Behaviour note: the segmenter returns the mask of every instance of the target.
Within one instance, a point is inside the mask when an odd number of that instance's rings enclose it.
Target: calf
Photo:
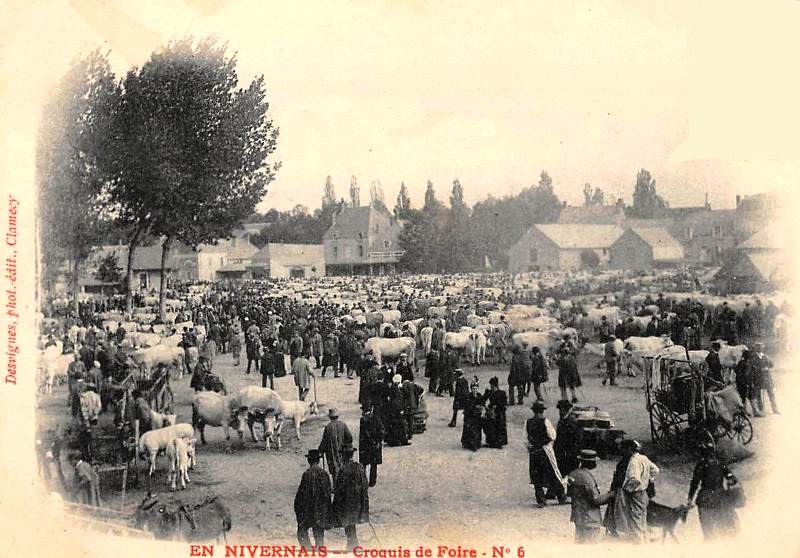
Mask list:
[[[153,429],[157,429],[162,428],[168,426],[172,426],[176,424],[177,416],[174,414],[168,414],[160,413],[151,410],[151,424]]]
[[[647,521],[650,526],[657,528],[662,528],[662,543],[665,542],[668,533],[676,542],[679,542],[674,532],[678,519],[685,523],[686,521],[689,507],[682,505],[674,508],[651,500],[648,502],[647,515]]]
[[[153,474],[155,470],[156,458],[159,452],[166,450],[168,445],[177,437],[192,438],[194,434],[194,428],[189,424],[182,423],[149,431],[141,435],[138,442],[138,450],[140,454],[148,454],[150,464],[149,475]]]
[[[284,420],[290,418],[294,424],[297,441],[301,440],[300,431],[300,426],[307,418],[307,414],[317,414],[316,402],[307,403],[302,401],[284,401],[279,413]],[[280,433],[278,430],[278,436]]]
[[[176,490],[176,480],[180,476],[181,484],[181,489],[185,489],[186,483],[190,482],[188,470],[194,468],[195,460],[195,449],[196,439],[179,438],[174,439],[166,448],[166,453],[170,466],[170,470],[167,481],[171,483],[171,490]]]

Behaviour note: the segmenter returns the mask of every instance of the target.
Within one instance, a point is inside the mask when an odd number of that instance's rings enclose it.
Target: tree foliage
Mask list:
[[[116,253],[109,253],[99,260],[97,269],[94,275],[96,279],[105,283],[120,284],[124,280],[123,269],[119,264],[118,258]]]
[[[583,190],[584,200],[584,206],[588,207],[591,206],[601,206],[605,204],[605,196],[603,191],[598,187],[593,190],[590,184],[586,183]]]
[[[336,204],[337,202],[334,185],[332,179],[330,175],[327,175],[324,187],[321,207],[325,208],[324,207]]]
[[[394,210],[394,214],[397,219],[406,219],[409,213],[412,209],[411,202],[407,189],[403,181],[401,183]]]
[[[226,55],[227,46],[209,37],[198,42],[186,37],[154,52],[142,68],[129,71],[123,82],[123,91],[114,123],[114,155],[116,187],[112,189],[112,198],[121,206],[120,219],[138,231],[132,239],[129,253],[133,254],[140,236],[145,230],[162,238],[162,267],[161,298],[163,302],[165,285],[164,270],[167,255],[172,242],[179,241],[193,247],[229,237],[262,199],[279,166],[265,163],[277,144],[278,130],[267,116],[268,105],[262,75],[243,88],[239,88],[235,56]]]
[[[73,297],[73,309],[77,315],[79,281],[82,267],[94,247],[100,245],[109,227],[110,216],[101,157],[107,132],[106,126],[118,93],[106,54],[96,51],[74,62],[45,106],[37,144],[37,188],[43,260],[45,265],[45,277],[54,278],[64,260],[68,260]]]
[[[662,210],[669,206],[656,192],[656,182],[647,170],[641,169],[637,175],[633,197],[633,204],[627,208],[627,216],[629,217],[645,219],[656,218]]]

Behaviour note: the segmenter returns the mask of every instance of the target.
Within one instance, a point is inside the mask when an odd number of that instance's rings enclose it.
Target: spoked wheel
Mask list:
[[[753,430],[751,420],[743,413],[739,412],[734,416],[727,434],[731,438],[745,445],[749,444],[752,440],[753,436]]]
[[[680,440],[680,430],[678,426],[679,421],[677,416],[673,412],[660,402],[653,403],[650,411],[653,423],[654,431],[654,443],[661,449],[667,450],[676,448],[679,444]]]

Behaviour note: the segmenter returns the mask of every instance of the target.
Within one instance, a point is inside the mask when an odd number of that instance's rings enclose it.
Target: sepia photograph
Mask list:
[[[0,492],[6,546],[22,556],[135,556],[300,557],[340,554],[366,558],[527,558],[570,555],[796,556],[800,550],[793,510],[800,492],[791,475],[797,462],[795,364],[797,204],[800,175],[800,84],[795,75],[800,1],[748,5],[717,2],[332,2],[114,1],[4,1],[0,71],[3,164],[3,380],[0,392]]]

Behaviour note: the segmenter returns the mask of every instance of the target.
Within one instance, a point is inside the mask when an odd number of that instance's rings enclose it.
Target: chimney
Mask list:
[[[338,210],[332,213],[332,225],[335,225],[336,223],[336,219],[338,212]]]
[[[741,195],[737,194],[736,197],[736,208],[738,209],[740,205],[741,201]]]

